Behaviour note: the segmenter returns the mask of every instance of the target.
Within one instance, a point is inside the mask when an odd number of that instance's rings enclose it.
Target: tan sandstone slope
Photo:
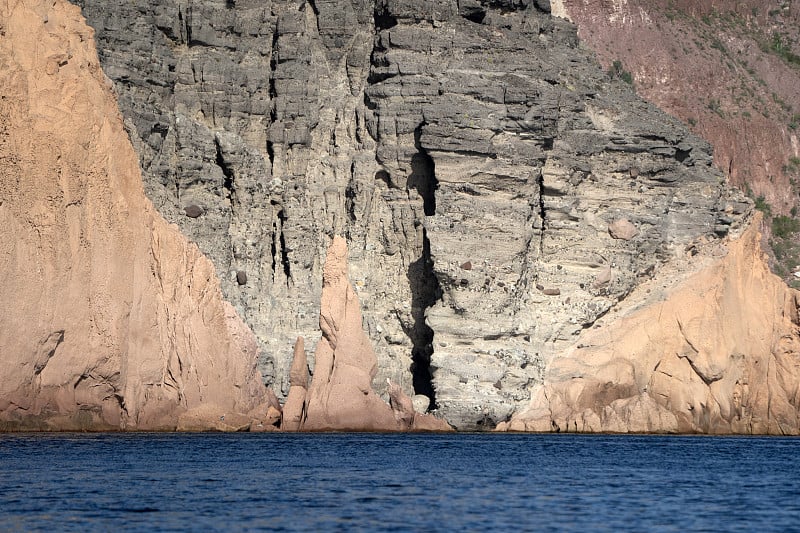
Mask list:
[[[252,335],[229,305],[222,301],[214,268],[176,229],[157,215],[143,193],[137,160],[124,131],[111,86],[99,67],[92,31],[85,24],[78,8],[64,1],[0,0],[0,228],[0,281],[2,305],[0,325],[0,429],[243,429],[264,416],[274,398],[262,383],[256,368],[256,346]]]
[[[586,333],[578,347],[551,362],[546,371],[545,382],[532,396],[531,406],[497,429],[525,431],[689,432],[796,434],[800,433],[800,321],[798,317],[799,292],[789,288],[769,270],[759,244],[758,220],[754,221],[742,237],[723,246],[711,244],[701,248],[692,263],[703,265],[685,279],[680,267],[675,267],[671,283],[665,273],[639,288],[627,301],[639,301],[638,307],[607,316],[599,328]]]

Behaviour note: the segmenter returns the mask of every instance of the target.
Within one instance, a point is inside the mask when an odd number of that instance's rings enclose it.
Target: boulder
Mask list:
[[[631,240],[639,234],[639,230],[627,219],[623,218],[615,220],[609,224],[608,231],[612,238],[623,240]]]

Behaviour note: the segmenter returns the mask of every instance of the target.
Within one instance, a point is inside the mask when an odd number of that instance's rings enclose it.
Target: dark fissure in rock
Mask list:
[[[273,34],[272,45],[271,50],[270,69],[268,92],[270,100],[270,124],[274,124],[277,120],[277,94],[275,78],[276,78],[278,43],[278,32],[276,28]],[[271,167],[274,167],[274,143],[267,139],[266,148]],[[274,168],[270,169],[274,172]]]
[[[224,177],[223,186],[225,192],[225,196],[231,207],[231,211],[234,212],[234,200],[233,196],[234,182],[234,174],[230,167],[227,164],[224,159],[219,141],[215,139],[216,151],[216,163],[222,171]]]
[[[281,256],[281,260],[284,272],[288,283],[291,277],[290,264],[285,238],[284,229],[287,218],[283,210],[280,210],[277,215],[280,221],[280,232],[279,241]]]
[[[398,22],[396,18],[390,14],[384,1],[379,0],[376,4],[374,12],[374,22],[376,30],[379,31],[392,28],[397,25]]]
[[[352,223],[356,222],[356,214],[355,212],[356,204],[355,200],[357,195],[357,184],[355,180],[355,163],[353,162],[350,169],[350,178],[347,186],[345,190],[345,204],[348,220]]]
[[[423,199],[423,208],[425,216],[434,216],[436,208],[435,192],[438,188],[438,181],[435,176],[435,166],[433,160],[422,146],[420,142],[422,125],[416,128],[414,135],[415,146],[418,152],[412,156],[411,165],[412,172],[408,179],[407,184],[409,188],[415,188]]]
[[[435,391],[432,382],[431,357],[434,351],[433,344],[434,332],[425,322],[425,311],[432,306],[441,298],[442,292],[439,282],[434,273],[429,241],[426,230],[423,229],[423,249],[421,257],[409,265],[408,276],[412,297],[412,313],[413,323],[411,329],[407,333],[412,342],[412,381],[415,394],[424,394],[430,398],[429,409],[436,409]]]

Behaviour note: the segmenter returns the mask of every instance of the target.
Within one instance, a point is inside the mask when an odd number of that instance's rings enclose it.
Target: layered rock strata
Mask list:
[[[693,130],[713,143],[715,163],[736,186],[752,189],[754,197],[762,196],[776,214],[789,215],[800,199],[797,183],[800,171],[796,162],[800,154],[797,104],[800,100],[800,71],[797,67],[800,13],[790,2],[753,0],[702,2],[682,0],[667,3],[649,0],[631,0],[623,2],[599,2],[583,0],[560,0],[560,14],[576,22],[581,39],[596,52],[601,63],[609,69],[616,60],[629,73],[638,93],[668,112],[690,123]]]
[[[245,429],[270,424],[265,419],[269,407],[279,407],[274,396],[265,387],[256,366],[257,344],[251,332],[221,295],[214,267],[174,226],[167,224],[144,196],[137,158],[124,131],[111,84],[99,67],[92,30],[86,26],[78,8],[64,1],[17,0],[0,2],[0,226],[0,276],[4,309],[0,317],[0,429],[106,430]]]
[[[228,2],[210,0],[125,3],[81,0],[86,15],[97,31],[102,62],[117,88],[131,139],[137,148],[151,198],[168,219],[174,221],[216,262],[224,291],[259,338],[264,376],[282,396],[289,393],[290,346],[299,334],[315,343],[325,248],[333,233],[348,237],[352,282],[363,306],[365,329],[380,359],[371,387],[387,399],[387,377],[407,394],[421,393],[458,429],[490,428],[527,404],[548,360],[575,345],[595,321],[696,239],[723,237],[751,206],[725,187],[722,176],[711,168],[710,147],[678,123],[636,97],[625,83],[609,79],[578,44],[574,26],[549,14],[548,2],[526,0],[421,2],[408,0]]]
[[[726,244],[712,243],[696,248],[697,256],[642,285],[629,298],[631,305],[608,313],[599,329],[590,330],[581,339],[581,344],[554,359],[547,367],[543,384],[534,391],[528,408],[499,426],[499,430],[528,431],[734,433],[797,435],[800,431],[800,293],[787,287],[767,266],[755,222],[739,239]]]
[[[377,359],[367,336],[363,331],[359,301],[349,282],[347,270],[347,245],[343,238],[335,236],[329,248],[324,266],[322,298],[319,321],[322,337],[316,347],[314,376],[307,390],[308,373],[302,339],[296,342],[290,380],[291,386],[286,406],[286,419],[281,429],[312,431],[335,430],[363,431],[450,430],[448,424],[432,416],[416,413],[409,397],[404,395],[399,387],[394,386],[391,405],[383,401],[372,388],[372,381],[377,372]]]

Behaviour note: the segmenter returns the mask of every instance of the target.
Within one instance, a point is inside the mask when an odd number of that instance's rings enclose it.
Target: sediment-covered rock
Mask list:
[[[611,312],[582,336],[580,345],[557,357],[547,367],[543,384],[534,390],[529,408],[513,416],[510,422],[500,424],[500,430],[528,431],[738,433],[793,435],[800,433],[800,295],[770,272],[761,249],[757,220],[740,238],[723,244],[711,243],[692,249],[697,254],[642,285],[627,299],[625,307]]]
[[[101,71],[95,49],[94,33],[85,23],[78,8],[65,1],[0,1],[0,171],[0,284],[4,309],[0,319],[0,429],[98,430],[212,429],[239,430],[264,420],[270,407],[280,407],[256,370],[257,344],[250,330],[222,298],[213,264],[173,226],[166,223],[144,196],[137,158],[124,131],[110,81]]]

